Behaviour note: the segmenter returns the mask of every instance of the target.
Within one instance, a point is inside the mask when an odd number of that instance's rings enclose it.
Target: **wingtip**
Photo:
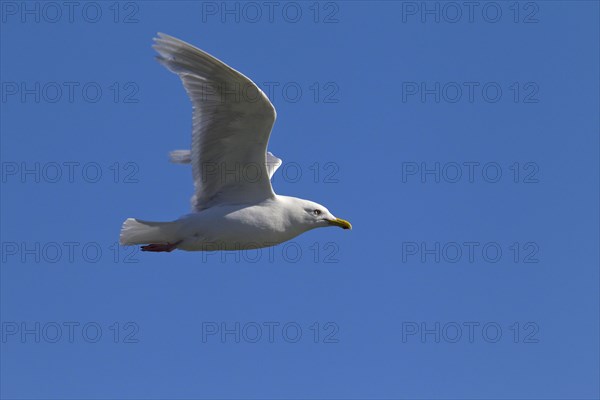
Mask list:
[[[156,35],[155,40],[166,40],[164,41],[173,40],[178,41],[181,39],[178,39],[175,37],[171,35],[163,33],[164,32],[157,32]]]
[[[163,42],[168,39],[172,37],[162,32],[157,32],[155,37],[152,38],[153,42],[158,43]]]

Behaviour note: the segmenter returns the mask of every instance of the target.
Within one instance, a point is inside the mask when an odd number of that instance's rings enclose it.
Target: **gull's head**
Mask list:
[[[293,206],[294,210],[294,219],[308,229],[312,229],[320,227],[336,226],[345,229],[352,229],[352,225],[347,221],[336,217],[325,207],[317,203],[311,201],[300,199],[295,199]]]

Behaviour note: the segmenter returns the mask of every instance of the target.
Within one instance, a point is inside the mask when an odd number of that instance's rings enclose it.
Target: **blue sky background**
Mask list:
[[[522,398],[599,398],[599,38],[598,2],[481,3],[470,18],[464,5],[459,18],[446,3],[426,3],[441,15],[421,14],[421,2],[279,2],[271,22],[264,4],[260,15],[238,3],[239,16],[221,13],[220,2],[179,2],[79,3],[70,22],[67,8],[57,10],[43,4],[1,1],[1,243],[1,393],[3,398]],[[252,78],[260,86],[273,85],[278,118],[268,147],[286,163],[274,178],[277,193],[313,199],[354,224],[354,230],[321,229],[259,254],[144,253],[115,247],[121,222],[128,217],[170,221],[187,212],[192,189],[190,169],[167,163],[167,151],[190,147],[191,106],[177,77],[155,62],[150,40],[159,30],[199,46]],[[421,97],[421,83],[433,91],[439,82],[439,103],[431,93]],[[421,175],[422,167],[433,169],[438,162],[441,176]],[[234,331],[238,322],[240,338],[220,335],[223,327]],[[475,242],[472,261],[464,242]],[[466,162],[476,168],[470,181]],[[465,82],[475,88],[471,102]],[[457,164],[461,166],[462,178],[454,179]],[[252,343],[259,325],[263,335]],[[464,91],[454,103],[457,86]],[[503,175],[493,183],[498,167]]]

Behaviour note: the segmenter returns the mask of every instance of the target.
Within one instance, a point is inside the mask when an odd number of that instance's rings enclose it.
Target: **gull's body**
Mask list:
[[[352,228],[348,222],[334,217],[325,207],[310,201],[292,197],[275,195],[270,180],[282,161],[267,151],[268,139],[276,117],[275,109],[266,96],[252,81],[215,58],[188,44],[170,36],[159,34],[154,47],[159,53],[158,60],[168,68],[179,75],[194,105],[192,144],[191,151],[179,150],[171,153],[171,162],[191,163],[196,191],[191,201],[193,212],[171,222],[150,222],[130,218],[124,221],[119,242],[124,245],[149,244],[141,248],[146,251],[199,250],[236,250],[272,246],[291,239],[313,228],[335,225],[347,229]]]

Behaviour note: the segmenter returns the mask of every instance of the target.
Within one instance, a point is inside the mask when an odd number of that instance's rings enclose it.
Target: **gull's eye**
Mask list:
[[[316,217],[317,216],[321,215],[322,212],[320,210],[316,209],[313,211],[313,213]]]

